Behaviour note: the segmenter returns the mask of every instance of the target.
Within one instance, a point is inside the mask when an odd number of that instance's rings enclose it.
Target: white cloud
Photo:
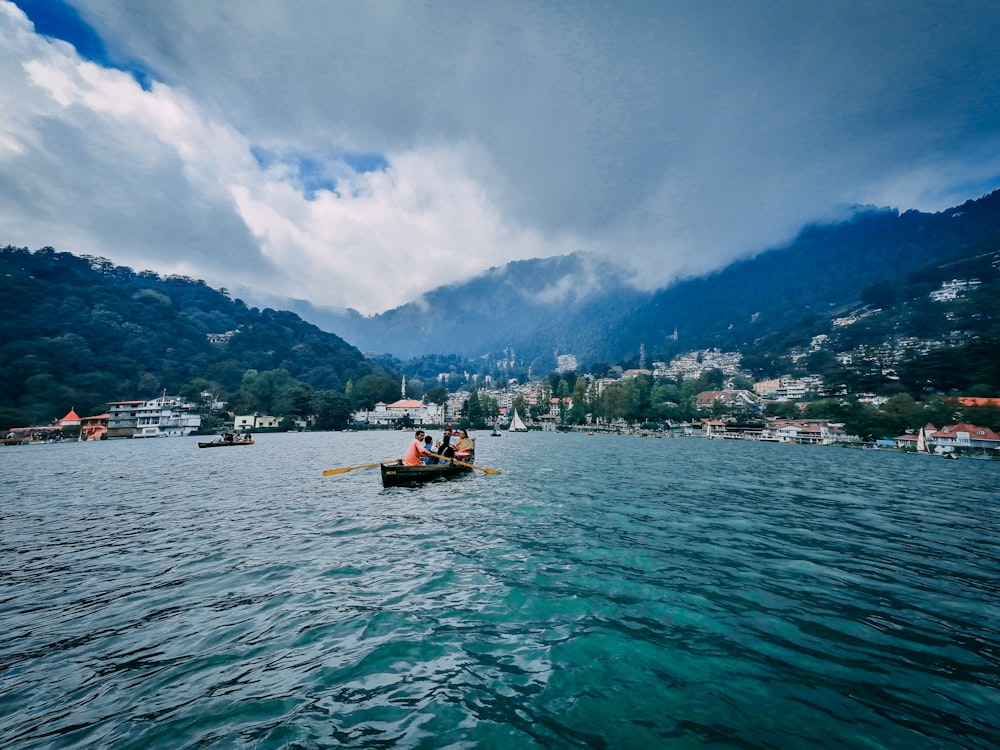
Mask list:
[[[104,40],[111,60],[139,61],[160,81],[142,89],[128,74],[81,60],[69,45],[40,38],[13,5],[0,0],[0,99],[5,115],[0,122],[0,241],[97,254],[138,267],[199,277],[216,286],[249,287],[371,313],[413,300],[424,291],[512,260],[588,249],[632,267],[647,288],[680,275],[704,272],[790,238],[805,222],[832,218],[855,201],[934,210],[1000,186],[1000,99],[1000,50],[994,42],[1000,21],[987,2],[919,8],[897,1],[816,6],[781,0],[746,6],[655,4],[588,8],[542,4],[284,3],[248,0],[235,6],[188,0],[151,4],[114,0],[73,2]],[[352,152],[380,156],[389,167],[360,173],[350,167]],[[316,169],[308,180],[297,170],[296,159]],[[279,154],[260,163],[253,154]]]

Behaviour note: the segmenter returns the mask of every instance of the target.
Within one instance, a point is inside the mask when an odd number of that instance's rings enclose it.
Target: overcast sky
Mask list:
[[[646,286],[705,271],[788,240],[807,222],[841,218],[851,203],[937,211],[1000,188],[1000,4],[983,2],[845,0],[592,2],[305,0],[69,0],[0,0],[0,243],[102,256],[134,269],[183,274],[229,289],[249,288],[373,314],[415,299],[423,292],[509,261],[586,250],[638,269]]]

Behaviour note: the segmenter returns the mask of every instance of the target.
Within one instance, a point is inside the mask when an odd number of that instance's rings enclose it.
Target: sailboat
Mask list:
[[[917,435],[916,450],[917,454],[930,455],[927,446],[924,427],[921,427]]]
[[[522,432],[527,431],[528,428],[519,416],[515,407],[508,431],[515,432]]]

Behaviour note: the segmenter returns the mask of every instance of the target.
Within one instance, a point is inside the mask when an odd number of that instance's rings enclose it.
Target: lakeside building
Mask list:
[[[145,402],[136,409],[136,420],[133,438],[166,437],[188,436],[197,430],[201,423],[201,416],[194,411],[196,405],[179,396],[169,396],[165,395]]]
[[[762,431],[760,439],[788,443],[794,443],[828,445],[839,442],[860,442],[858,437],[846,434],[842,424],[823,419],[796,419],[792,420],[769,420],[766,428]]]
[[[718,439],[737,439],[770,442],[824,445],[859,442],[856,436],[848,435],[843,429],[843,424],[830,422],[824,419],[777,419],[769,418],[764,422],[736,422],[708,419],[702,419],[699,424],[685,428],[685,434]]]
[[[139,400],[109,402],[109,412],[106,435],[107,439],[116,438],[131,438],[135,432],[138,416],[138,410],[146,402]]]
[[[236,415],[234,418],[234,430],[239,431],[248,431],[256,429],[273,429],[278,427],[280,421],[278,417],[267,415],[261,415],[256,413],[251,415]]]
[[[928,451],[947,452],[959,448],[989,452],[995,455],[1000,455],[1000,435],[989,428],[967,423],[948,425],[940,429],[929,423],[923,429]],[[895,438],[895,446],[912,450],[917,450],[918,434],[907,434]]]
[[[382,426],[396,426],[407,415],[415,425],[434,424],[441,424],[444,420],[444,413],[440,405],[433,403],[425,404],[414,399],[402,399],[390,404],[382,402],[376,403],[373,410],[360,410],[354,413],[353,418],[355,422],[371,425]]]

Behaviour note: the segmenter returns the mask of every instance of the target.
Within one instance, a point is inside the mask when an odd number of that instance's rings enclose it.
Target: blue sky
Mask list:
[[[423,292],[513,260],[587,250],[635,271],[638,285],[662,285],[785,242],[808,222],[841,219],[855,203],[937,211],[1000,188],[1000,11],[993,2],[711,2],[632,3],[311,1],[243,0],[239,3],[0,0],[0,107],[0,242],[103,256],[133,268],[188,275],[254,299],[293,297],[372,314],[418,298]]]

